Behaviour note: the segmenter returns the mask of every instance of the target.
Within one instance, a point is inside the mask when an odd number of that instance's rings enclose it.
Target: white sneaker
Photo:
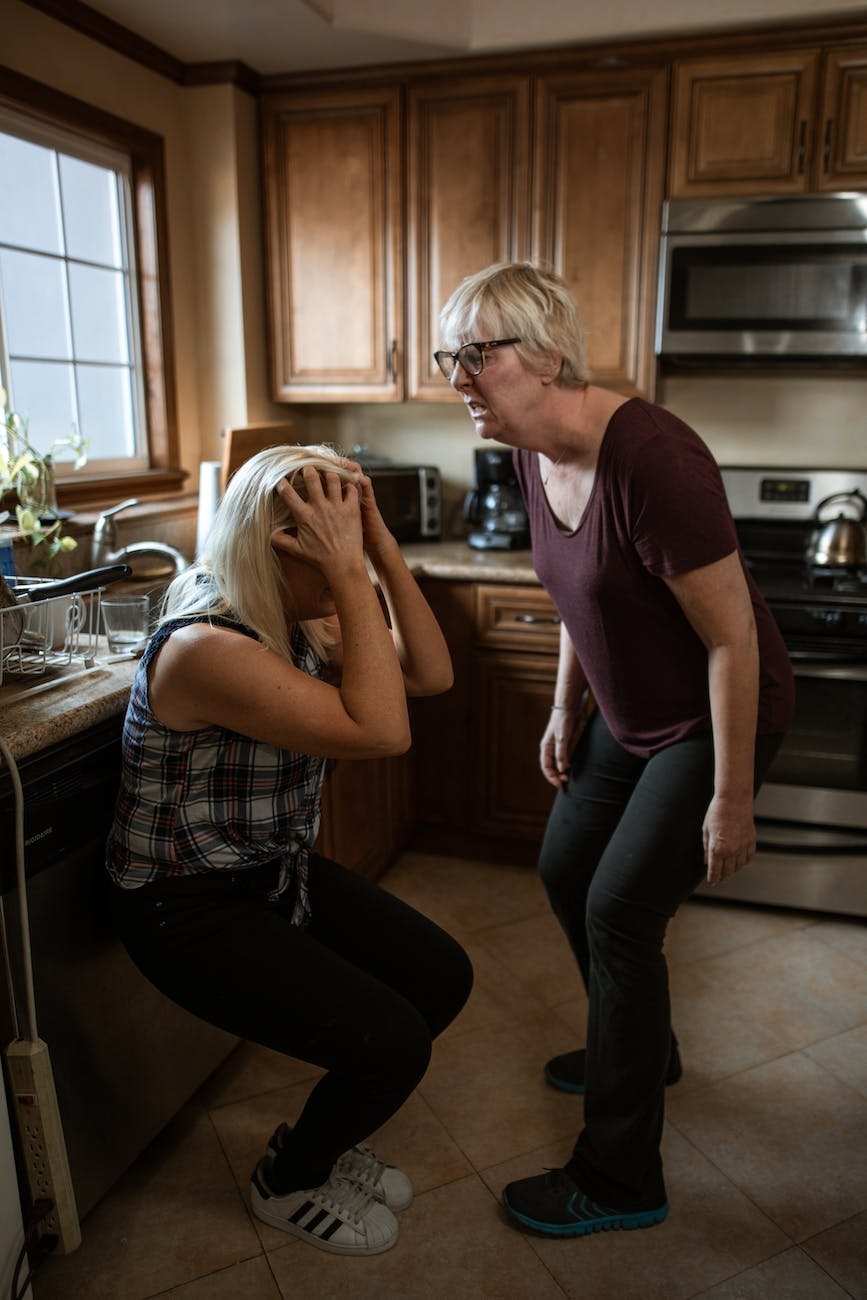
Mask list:
[[[369,1146],[357,1145],[338,1158],[332,1170],[333,1174],[339,1173],[359,1186],[367,1189],[376,1199],[393,1211],[403,1210],[411,1204],[413,1197],[412,1185],[408,1176],[396,1167],[380,1160]],[[286,1141],[291,1130],[287,1124],[281,1123],[268,1142],[268,1154],[274,1157]]]
[[[398,1222],[389,1208],[374,1198],[369,1190],[333,1171],[326,1182],[317,1188],[294,1191],[282,1196],[274,1195],[267,1182],[267,1171],[272,1159],[268,1155],[258,1163],[251,1180],[251,1203],[254,1214],[264,1222],[298,1237],[328,1252],[344,1255],[370,1255],[387,1251],[397,1242]]]

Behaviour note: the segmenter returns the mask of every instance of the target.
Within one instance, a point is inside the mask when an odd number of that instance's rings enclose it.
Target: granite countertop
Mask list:
[[[0,733],[17,761],[65,740],[88,728],[124,712],[137,661],[128,657],[118,660],[108,655],[105,643],[100,638],[92,667],[86,668],[80,659],[62,668],[51,670],[41,677],[17,679],[7,676],[0,688]],[[538,583],[529,551],[475,551],[462,540],[408,544],[402,549],[414,576],[455,581],[479,581],[495,583]]]

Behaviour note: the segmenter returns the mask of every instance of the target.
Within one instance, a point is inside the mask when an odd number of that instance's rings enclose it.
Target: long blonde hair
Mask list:
[[[271,544],[272,533],[292,526],[293,516],[275,488],[285,476],[303,496],[300,472],[305,466],[338,474],[345,482],[356,482],[360,475],[340,464],[338,452],[325,445],[302,446],[282,445],[263,450],[244,463],[232,478],[219,505],[206,544],[196,563],[173,580],[164,597],[159,622],[202,615],[232,617],[254,630],[264,645],[289,660],[293,659],[283,600],[286,585],[280,562]],[[321,657],[326,659],[336,639],[323,619],[300,623],[309,642]]]

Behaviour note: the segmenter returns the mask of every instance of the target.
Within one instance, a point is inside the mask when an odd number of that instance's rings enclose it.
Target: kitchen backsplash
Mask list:
[[[838,370],[831,374],[751,374],[728,372],[674,373],[661,376],[656,399],[693,426],[707,442],[720,464],[864,468],[867,464],[867,376]],[[309,441],[334,443],[349,453],[355,443],[398,461],[436,464],[442,471],[446,509],[451,512],[448,531],[453,532],[454,515],[471,480],[475,435],[469,418],[457,396],[453,405],[413,404],[348,405],[308,408],[298,412],[299,437]]]

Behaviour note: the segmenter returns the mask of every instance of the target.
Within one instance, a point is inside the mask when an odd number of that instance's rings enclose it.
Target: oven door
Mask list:
[[[796,679],[796,709],[793,725],[782,744],[756,800],[757,856],[749,865],[720,887],[701,886],[699,893],[786,906],[867,916],[867,664],[837,664],[807,659],[793,661]]]

